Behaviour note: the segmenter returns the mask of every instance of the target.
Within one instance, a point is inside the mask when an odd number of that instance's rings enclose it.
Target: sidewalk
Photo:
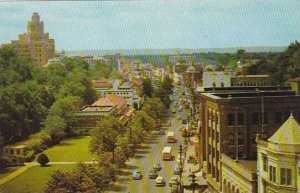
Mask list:
[[[184,185],[189,185],[192,183],[190,178],[189,175],[192,175],[190,174],[195,173],[195,179],[197,184],[202,185],[207,185],[206,180],[204,179],[202,175],[202,171],[200,171],[200,165],[197,163],[188,163],[187,160],[189,157],[190,156],[196,157],[195,156],[195,148],[193,143],[188,143],[188,147],[186,157],[184,164],[182,176],[182,181]],[[185,193],[189,193],[193,191],[191,190],[184,190]],[[191,136],[190,141],[193,141],[193,137],[192,138]],[[196,189],[195,192],[198,192]]]

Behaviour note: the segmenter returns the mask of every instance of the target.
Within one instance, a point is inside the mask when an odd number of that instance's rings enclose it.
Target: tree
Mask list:
[[[150,132],[155,126],[155,120],[144,111],[140,110],[142,111],[136,111],[131,120],[130,124],[141,128],[147,132]]]
[[[40,154],[39,154],[37,158],[37,162],[40,163],[40,164],[42,167],[46,165],[49,161],[49,159],[46,154],[42,153]]]
[[[166,117],[167,111],[166,107],[159,98],[150,98],[146,100],[143,106],[142,110],[151,117],[155,120],[157,121],[161,119]]]
[[[45,121],[44,131],[46,131],[51,137],[51,139],[53,143],[57,143],[61,140],[66,136],[66,127],[67,125],[64,119],[57,115],[48,115]]]
[[[151,98],[152,96],[153,89],[151,80],[148,78],[144,79],[143,78],[142,92],[142,96],[147,96],[145,97]]]
[[[90,148],[91,146],[91,151],[98,154],[99,155],[103,154],[103,152],[110,152],[112,155],[112,162],[114,165],[115,151],[116,147],[117,139],[119,135],[124,134],[125,130],[124,128],[117,118],[112,117],[108,117],[108,118],[104,120],[96,126],[97,127],[92,130],[92,138]]]

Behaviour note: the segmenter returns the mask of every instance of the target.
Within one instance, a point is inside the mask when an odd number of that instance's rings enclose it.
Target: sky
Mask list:
[[[25,33],[27,29],[27,24],[31,17],[33,12],[38,12],[44,24],[45,31],[49,33],[51,38],[55,39],[56,50],[82,50],[105,49],[140,49],[205,48],[243,47],[264,46],[287,46],[296,40],[300,40],[300,0],[195,0],[174,0],[156,1],[152,0],[136,1],[122,1],[44,1],[0,2],[0,44],[9,42],[14,39],[18,39],[18,34]]]

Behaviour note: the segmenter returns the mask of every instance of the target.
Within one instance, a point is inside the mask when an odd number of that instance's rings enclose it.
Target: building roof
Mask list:
[[[106,97],[102,97],[100,98],[91,105],[93,106],[115,106],[115,105],[109,98],[105,96]]]
[[[300,126],[293,116],[292,113],[290,116],[283,124],[275,133],[275,134],[268,139],[269,142],[272,142],[278,144],[296,145],[300,145]]]
[[[112,102],[112,104],[119,106],[117,107],[120,108],[125,105],[127,104],[127,100],[120,96],[113,94],[109,94],[104,97],[107,98]]]
[[[103,77],[101,77],[97,80],[93,80],[93,82],[92,80],[94,87],[98,88],[107,87],[112,87],[112,85],[108,80]]]

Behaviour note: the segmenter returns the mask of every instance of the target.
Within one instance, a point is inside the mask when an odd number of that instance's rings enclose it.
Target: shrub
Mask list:
[[[6,166],[7,168],[8,162],[6,159],[0,157],[0,169],[4,169]]]
[[[45,166],[49,161],[49,159],[46,154],[42,153],[40,154],[39,154],[37,158],[37,162],[41,164],[41,166]]]

